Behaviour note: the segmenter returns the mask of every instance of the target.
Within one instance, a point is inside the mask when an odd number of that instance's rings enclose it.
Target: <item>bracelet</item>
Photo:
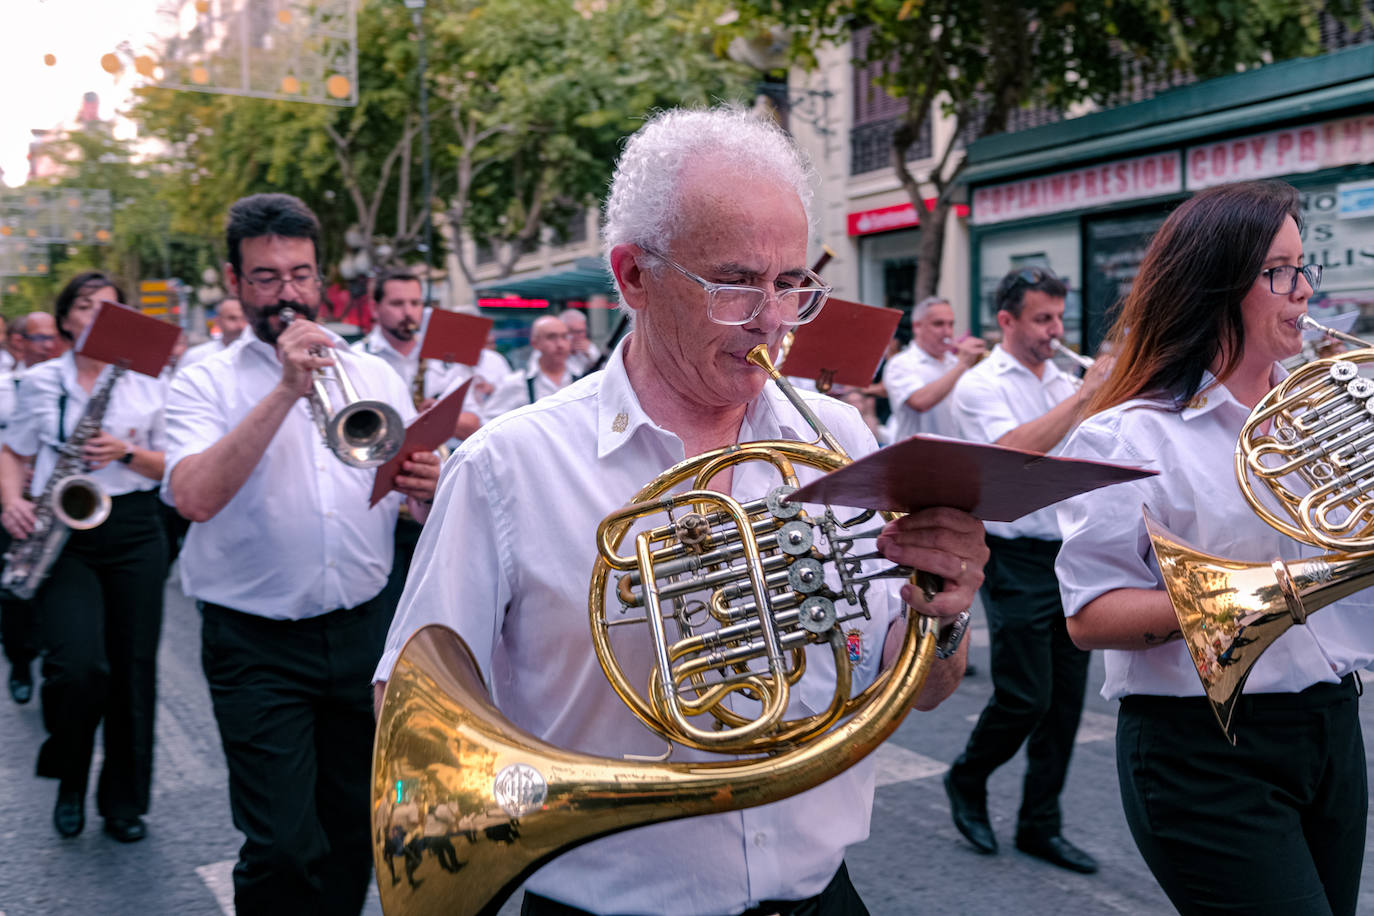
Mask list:
[[[951,623],[940,631],[936,645],[936,657],[940,659],[946,659],[955,654],[966,633],[971,617],[970,611],[965,609]]]

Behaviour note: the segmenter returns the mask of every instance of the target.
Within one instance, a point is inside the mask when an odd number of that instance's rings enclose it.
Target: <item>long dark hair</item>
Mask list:
[[[1164,396],[1185,404],[1199,391],[1204,372],[1222,357],[1218,380],[1225,380],[1238,365],[1245,346],[1241,304],[1260,273],[1272,243],[1287,217],[1301,225],[1298,194],[1292,186],[1280,181],[1251,181],[1220,186],[1202,191],[1179,206],[1154,235],[1134,283],[1107,337],[1116,361],[1112,372],[1089,404],[1093,413],[1141,396]]]
[[[126,303],[125,292],[112,277],[100,271],[85,271],[74,276],[62,289],[55,300],[54,315],[58,333],[69,342],[74,342],[73,336],[64,329],[63,324],[77,298],[84,292],[88,292],[108,286],[114,289],[119,303]]]

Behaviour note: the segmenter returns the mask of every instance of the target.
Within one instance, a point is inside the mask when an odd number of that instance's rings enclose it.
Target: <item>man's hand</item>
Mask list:
[[[36,522],[36,517],[33,503],[26,499],[18,499],[5,506],[3,511],[0,515],[0,525],[16,540],[24,540],[33,532]]]
[[[483,400],[494,390],[494,386],[481,377],[474,377],[470,391],[472,395]]]
[[[1111,370],[1114,363],[1114,356],[1104,354],[1098,356],[1092,366],[1087,369],[1078,392],[1079,403],[1086,405],[1103,384]]]
[[[943,580],[943,590],[927,603],[920,590],[909,582],[902,587],[902,598],[907,604],[923,614],[949,620],[970,607],[983,580],[983,569],[989,556],[982,523],[972,515],[952,508],[938,507],[918,511],[888,524],[877,539],[877,550],[890,561],[940,576]]]
[[[956,347],[956,359],[966,367],[970,368],[977,364],[985,354],[987,349],[986,343],[981,338],[970,336],[960,341]]]
[[[82,449],[82,456],[86,463],[89,470],[97,471],[106,466],[112,461],[117,460],[130,451],[131,447],[129,443],[102,430],[102,431],[88,440]]]
[[[317,324],[298,317],[283,331],[276,344],[278,356],[282,364],[281,386],[299,397],[309,393],[315,370],[335,365],[334,360],[328,356],[316,355],[316,351],[327,353],[334,345],[332,340]]]
[[[436,490],[440,467],[440,461],[437,455],[432,452],[413,452],[402,463],[400,472],[395,479],[395,488],[405,495],[423,503],[432,502]]]

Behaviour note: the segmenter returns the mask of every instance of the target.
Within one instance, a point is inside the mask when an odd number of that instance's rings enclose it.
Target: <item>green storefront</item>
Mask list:
[[[1322,289],[1311,305],[1318,320],[1359,312],[1358,329],[1374,329],[1374,45],[1364,45],[1313,58],[1290,61],[1173,90],[1149,100],[1026,131],[986,138],[971,145],[962,179],[971,205],[970,227],[972,328],[996,331],[990,293],[1009,269],[1034,265],[1047,267],[1066,279],[1072,289],[1065,318],[1067,341],[1093,353],[1105,330],[1111,308],[1130,286],[1149,239],[1173,206],[1197,190],[1224,182],[1275,177],[1292,183],[1303,194],[1305,259],[1325,267]]]

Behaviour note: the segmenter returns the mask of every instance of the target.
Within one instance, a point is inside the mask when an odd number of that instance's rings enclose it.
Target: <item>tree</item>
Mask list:
[[[620,144],[656,108],[751,97],[751,72],[714,49],[715,22],[727,9],[720,1],[667,3],[656,0],[483,0],[446,14],[437,22],[435,98],[449,129],[452,184],[445,185],[448,224],[495,248],[501,277],[509,274],[517,258],[539,241],[543,229],[560,231],[605,192]],[[470,285],[475,278],[461,245],[457,259]]]
[[[791,30],[793,60],[812,67],[821,43],[846,41],[857,27],[870,30],[859,65],[883,65],[875,85],[908,103],[894,130],[890,161],[922,220],[916,299],[936,293],[948,213],[963,159],[955,154],[969,141],[1003,131],[1016,109],[1043,106],[1060,112],[1079,102],[1108,103],[1124,89],[1126,80],[1206,79],[1280,59],[1313,53],[1319,48],[1319,17],[1323,9],[1350,20],[1361,16],[1361,0],[1249,0],[1005,0],[838,0],[822,5],[796,0],[745,0],[745,24],[750,30],[780,25]],[[936,109],[952,120],[954,128],[928,174],[918,177],[908,167],[908,155]]]

